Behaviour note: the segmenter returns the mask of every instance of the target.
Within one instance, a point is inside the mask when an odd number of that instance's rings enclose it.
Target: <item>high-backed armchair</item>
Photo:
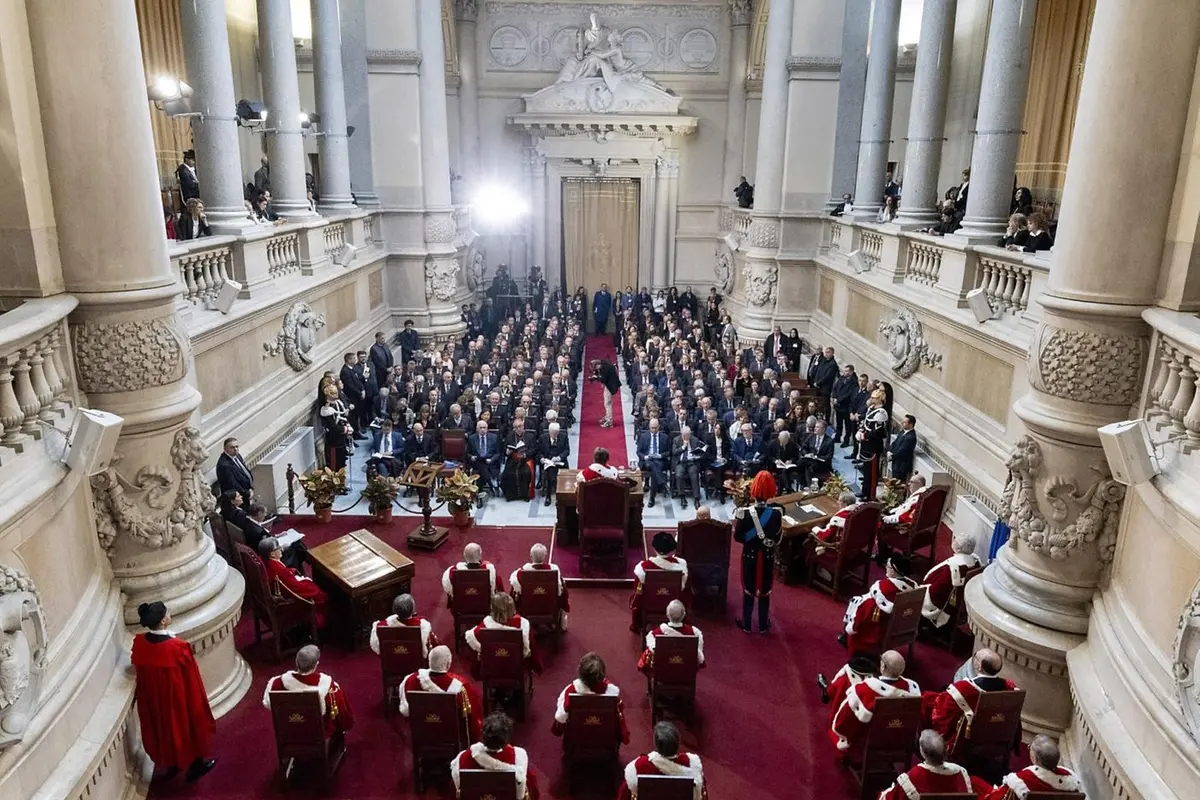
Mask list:
[[[271,695],[271,713],[277,752],[277,760],[281,777],[285,783],[293,761],[320,764],[322,776],[326,781],[335,774],[346,754],[346,745],[343,733],[339,730],[326,739],[320,699],[316,692],[302,691],[273,691]]]
[[[729,579],[732,533],[732,528],[729,523],[710,520],[695,520],[679,523],[677,530],[678,555],[687,561],[689,569],[689,579],[697,606],[711,598],[720,611],[726,606]]]
[[[913,521],[911,525],[883,525],[879,533],[879,541],[910,558],[919,550],[927,550],[926,554],[918,554],[920,558],[927,558],[929,563],[934,563],[934,550],[938,532],[948,497],[948,490],[941,486],[932,486],[922,493],[913,514]]]
[[[458,699],[454,694],[439,692],[410,692],[406,694],[409,705],[410,736],[415,788],[418,793],[424,792],[426,772],[432,762],[443,774],[450,761],[471,743],[465,721],[459,712]]]
[[[840,599],[842,583],[848,577],[860,584],[865,591],[869,586],[869,574],[873,549],[881,513],[880,507],[873,503],[863,503],[852,510],[846,520],[840,540],[836,546],[830,546],[818,555],[814,549],[808,561],[808,583],[831,593],[835,599]],[[818,573],[822,568],[831,575],[829,583],[821,582]]]
[[[906,772],[911,766],[918,736],[922,728],[921,697],[906,696],[902,697],[883,697],[877,698],[862,750],[858,753],[849,753],[851,771],[861,787],[861,798],[874,797],[901,773]]]
[[[277,580],[270,578],[262,561],[250,548],[242,544],[234,544],[246,579],[246,591],[250,601],[257,644],[261,643],[263,625],[271,633],[276,661],[283,660],[283,635],[291,629],[301,626],[309,626],[314,644],[319,642],[314,602],[297,595]]]
[[[578,484],[578,508],[581,568],[589,562],[615,564],[620,573],[624,573],[626,562],[626,546],[629,524],[629,486],[621,481],[604,478],[599,478]]]

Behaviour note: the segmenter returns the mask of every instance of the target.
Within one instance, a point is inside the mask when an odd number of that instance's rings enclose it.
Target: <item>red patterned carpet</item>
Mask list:
[[[820,670],[831,676],[844,662],[845,654],[835,641],[845,604],[806,588],[780,586],[775,593],[771,636],[743,635],[730,621],[737,595],[732,593],[727,615],[694,619],[704,632],[709,666],[700,675],[696,726],[684,732],[685,746],[702,754],[713,800],[785,800],[857,797],[857,788],[849,774],[836,765],[825,732],[829,710],[820,704],[814,678]],[[317,786],[290,786],[285,793],[278,780],[270,718],[260,703],[266,680],[289,666],[271,662],[267,649],[255,649],[248,619],[243,619],[236,632],[237,644],[253,668],[254,682],[244,701],[217,723],[217,768],[201,782],[190,786],[181,779],[152,785],[151,797],[223,800],[322,796],[374,800],[448,796],[432,788],[420,796],[413,791],[406,723],[396,715],[384,718],[376,657],[370,651],[352,652],[332,643],[324,649],[322,667],[341,683],[352,702],[356,723],[348,737],[350,753],[326,795]],[[574,677],[578,658],[589,649],[604,655],[612,678],[624,689],[633,741],[621,751],[625,761],[651,748],[651,722],[644,681],[634,666],[641,646],[628,629],[627,591],[619,589],[573,589],[571,624],[559,650],[545,643],[546,674],[537,678],[529,718],[516,726],[516,743],[528,748],[547,800],[611,800],[615,795],[616,768],[579,774],[571,786],[561,764],[560,741],[549,733],[557,693]],[[457,560],[466,541],[479,541],[504,576],[525,561],[529,545],[549,535],[547,529],[485,527],[452,531],[449,542],[435,554],[411,553],[417,565],[413,588],[420,612],[431,617],[437,634],[448,640],[451,626],[440,586],[440,572]],[[411,517],[378,527],[367,517],[339,517],[322,526],[311,517],[297,517],[279,522],[303,530],[312,546],[363,526],[404,551],[404,536],[417,522]],[[908,674],[925,686],[944,686],[962,659],[919,643]]]
[[[623,466],[628,464],[629,455],[626,447],[622,401],[619,393],[613,397],[613,426],[605,429],[598,424],[604,415],[603,398],[604,390],[600,383],[587,380],[590,370],[589,366],[591,359],[598,358],[617,365],[617,354],[610,335],[588,337],[585,345],[584,362],[584,378],[580,406],[579,467],[585,467],[591,463],[594,448],[602,446],[608,449],[611,455],[610,465]]]

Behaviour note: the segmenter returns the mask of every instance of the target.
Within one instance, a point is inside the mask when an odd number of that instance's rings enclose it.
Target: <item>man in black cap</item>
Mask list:
[[[643,587],[647,571],[654,570],[674,571],[682,573],[682,587],[686,591],[688,587],[688,566],[686,560],[673,555],[678,546],[675,537],[667,531],[659,531],[652,538],[651,545],[656,554],[640,562],[634,569],[635,587],[630,603],[632,613],[631,630],[640,634],[643,627],[642,607]]]
[[[189,149],[182,154],[182,162],[177,168],[176,172],[181,198],[181,202],[184,206],[190,198],[200,198],[200,191],[196,169],[196,156],[194,150]]]

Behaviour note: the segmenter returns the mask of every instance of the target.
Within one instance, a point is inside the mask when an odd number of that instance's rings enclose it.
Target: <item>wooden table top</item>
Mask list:
[[[410,580],[415,571],[413,561],[365,529],[360,529],[309,550],[309,557],[315,568],[319,568],[349,593],[354,594],[385,580]]]
[[[841,507],[840,502],[835,498],[822,494],[802,501],[805,493],[796,493],[775,498],[771,501],[784,506],[784,515],[789,515],[796,520],[796,524],[792,525],[784,524],[784,532],[785,536],[806,534],[814,528],[825,524]],[[809,516],[803,519],[799,516],[799,505],[807,505],[814,506],[821,513],[817,516]]]
[[[577,479],[580,470],[561,468],[557,476],[556,492],[560,503],[565,499],[573,503],[576,497]],[[619,470],[618,480],[627,478],[635,483],[630,490],[630,498],[639,497],[643,494],[643,483],[640,470]]]

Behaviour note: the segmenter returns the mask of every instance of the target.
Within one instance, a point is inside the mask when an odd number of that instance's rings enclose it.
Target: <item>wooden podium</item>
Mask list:
[[[315,582],[328,592],[333,613],[344,623],[349,623],[353,646],[362,647],[368,643],[371,625],[389,615],[393,599],[397,594],[409,591],[415,570],[412,560],[400,553],[364,528],[310,549],[309,556]]]
[[[398,482],[417,491],[424,522],[406,538],[408,545],[415,549],[433,551],[443,544],[449,533],[448,528],[438,527],[431,523],[432,508],[430,502],[430,496],[443,465],[439,462],[412,462]]]

